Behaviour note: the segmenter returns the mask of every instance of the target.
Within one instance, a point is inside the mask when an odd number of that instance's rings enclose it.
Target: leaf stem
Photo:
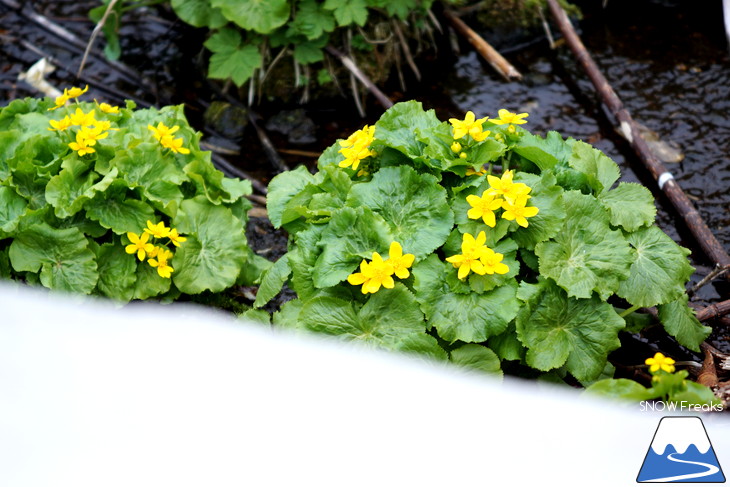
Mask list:
[[[635,311],[639,309],[642,306],[635,305],[631,307],[619,314],[620,317],[623,318]]]

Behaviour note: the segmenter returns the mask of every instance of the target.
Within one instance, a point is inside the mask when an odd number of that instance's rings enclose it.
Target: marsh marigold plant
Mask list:
[[[591,382],[610,369],[608,354],[620,345],[619,334],[624,330],[638,308],[656,306],[659,319],[681,344],[696,351],[710,330],[695,319],[683,287],[693,272],[684,250],[654,224],[656,210],[651,192],[636,183],[619,182],[619,168],[609,157],[585,143],[550,132],[543,137],[526,130],[528,114],[504,110],[478,117],[470,111],[443,122],[416,102],[404,102],[389,109],[374,126],[365,127],[324,151],[313,175],[305,166],[276,176],[270,184],[266,205],[272,224],[289,232],[289,251],[263,277],[255,305],[262,306],[287,283],[297,296],[272,317],[276,325],[324,333],[382,348],[420,354],[499,375],[502,363],[520,364],[516,369]],[[655,363],[664,370],[672,364],[663,359]],[[653,273],[660,266],[661,280]],[[365,165],[368,174],[357,173]]]

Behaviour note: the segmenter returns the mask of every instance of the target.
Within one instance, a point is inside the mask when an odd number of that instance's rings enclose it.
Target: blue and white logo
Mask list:
[[[724,483],[725,478],[700,417],[664,417],[660,421],[637,478],[637,482],[658,482]]]

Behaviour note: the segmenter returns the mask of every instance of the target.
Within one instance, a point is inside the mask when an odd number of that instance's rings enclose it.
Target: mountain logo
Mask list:
[[[726,479],[720,466],[701,419],[697,417],[664,417],[660,421],[637,477],[637,482],[653,482],[657,483],[672,482],[711,483],[724,483]]]

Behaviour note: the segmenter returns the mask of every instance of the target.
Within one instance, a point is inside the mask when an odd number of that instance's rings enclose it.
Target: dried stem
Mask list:
[[[332,46],[328,45],[326,48],[327,52],[339,59],[342,63],[351,73],[355,77],[372,93],[383,107],[387,109],[393,106],[393,102],[362,72],[351,58]]]
[[[96,38],[103,28],[110,13],[113,9],[118,0],[111,0],[106,9],[101,19],[94,28],[87,44],[81,61],[76,76],[77,78],[81,76],[84,67],[88,56],[91,50]]]
[[[715,269],[714,269],[694,286],[688,291],[688,295],[691,297],[701,288],[713,280],[721,276],[729,270],[730,270],[730,266],[721,267],[718,265],[716,265]]]
[[[421,79],[421,74],[413,58],[408,44],[397,21],[393,20],[392,22],[393,28],[398,38],[403,52],[407,62],[419,82]]]
[[[456,31],[467,39],[482,57],[501,75],[508,81],[515,79],[519,80],[523,77],[518,70],[513,66],[486,41],[449,10],[444,10],[443,14]]]

